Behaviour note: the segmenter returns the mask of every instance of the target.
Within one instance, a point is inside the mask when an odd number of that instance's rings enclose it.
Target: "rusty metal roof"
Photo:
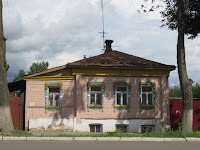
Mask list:
[[[127,68],[142,69],[146,68],[151,69],[155,69],[170,70],[174,70],[176,67],[173,65],[168,65],[152,61],[142,58],[132,55],[117,51],[111,51],[106,53],[105,53],[92,57],[83,59],[75,62],[69,63],[66,65],[69,67],[114,67]]]

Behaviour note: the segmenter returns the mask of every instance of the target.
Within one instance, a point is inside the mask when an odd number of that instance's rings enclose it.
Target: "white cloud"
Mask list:
[[[7,58],[11,67],[8,73],[9,79],[12,80],[13,76],[18,73],[19,68],[27,70],[33,62],[49,61],[51,68],[84,58],[83,55],[92,56],[102,53],[102,40],[101,35],[97,32],[102,30],[101,13],[101,0],[75,0],[77,1],[68,0],[9,0],[8,3],[4,2],[4,26],[5,34],[8,38],[7,45]],[[166,28],[160,28],[161,22],[161,18],[158,10],[151,13],[143,13],[139,14],[137,11],[143,2],[139,0],[104,0],[105,31],[108,32],[105,39],[110,39],[114,40],[113,46],[121,46],[119,47],[113,47],[113,49],[155,61],[176,66],[176,52],[177,32],[170,31]],[[189,77],[196,81],[200,80],[198,75],[200,66],[199,60],[200,56],[200,37],[193,40],[186,40],[186,58]],[[173,71],[169,79],[171,85],[175,83],[179,83],[178,78],[177,71]]]

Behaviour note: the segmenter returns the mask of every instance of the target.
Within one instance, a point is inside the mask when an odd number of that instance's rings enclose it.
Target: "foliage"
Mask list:
[[[193,92],[193,97],[196,98],[200,98],[200,83],[196,82],[193,86],[192,88]]]
[[[3,132],[3,130],[4,129],[0,128],[0,132]]]
[[[38,63],[32,63],[32,64],[29,69],[27,73],[30,74],[36,73],[44,71],[48,69],[49,63],[47,62],[42,61],[41,63],[36,62]],[[25,74],[26,74],[24,70],[19,70],[19,72],[17,76],[14,76],[16,77],[12,80],[15,81],[24,79]]]
[[[198,0],[189,0],[189,5],[188,3],[187,11],[184,18],[184,27],[185,25],[184,32],[185,34],[192,35],[188,38],[193,39],[200,33],[200,1]],[[166,5],[165,10],[161,12],[162,17],[165,19],[161,20],[164,22],[163,26],[168,26],[168,28],[173,30],[177,30],[178,26],[178,13],[177,4],[177,0],[162,0],[164,1]]]
[[[182,97],[180,85],[175,85],[174,87],[169,89],[169,96],[172,97]],[[200,83],[198,82],[197,82],[193,84],[192,88],[193,94],[193,98],[200,98]]]
[[[23,70],[19,70],[19,72],[17,76],[14,76],[16,77],[12,80],[15,81],[24,79],[25,73],[25,71]]]
[[[169,97],[182,97],[182,95],[180,85],[175,85],[174,87],[169,89]]]
[[[32,64],[29,69],[28,74],[32,74],[37,73],[44,71],[48,69],[49,63],[47,62],[42,61],[41,63],[36,62],[38,63],[32,63]]]
[[[179,23],[178,15],[178,11],[177,0],[143,0],[145,3],[149,1],[153,2],[152,3],[151,7],[149,8],[144,4],[145,5],[141,5],[141,10],[139,10],[140,13],[142,9],[143,12],[150,12],[161,7],[165,7],[163,8],[165,9],[160,12],[163,19],[163,21],[162,19],[163,25],[160,27],[164,27],[165,26],[172,30],[177,30],[178,28],[178,21]],[[184,22],[184,34],[189,35],[190,35],[189,39],[194,39],[200,32],[200,1],[198,0],[188,0],[188,2],[189,2],[187,6],[184,6],[187,8],[187,12],[185,13]],[[160,3],[154,3],[157,2],[162,2],[162,4]]]

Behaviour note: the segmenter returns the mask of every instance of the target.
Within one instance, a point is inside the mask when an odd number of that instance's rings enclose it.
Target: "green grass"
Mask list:
[[[153,132],[146,132],[142,134],[141,134],[123,133],[122,131],[118,130],[114,131],[116,132],[110,132],[99,134],[65,134],[53,135],[49,135],[41,134],[39,137],[149,137],[166,138],[180,138],[191,137],[195,137],[200,138],[200,131],[198,131],[190,133],[182,133],[180,130],[176,131],[171,131],[173,130],[166,132],[157,132],[159,131]],[[14,130],[9,133],[2,133],[2,136],[11,136],[24,137],[28,137],[33,136],[37,137],[39,136],[34,135],[31,133],[25,131],[19,130]]]
[[[25,131],[19,130],[14,130],[9,133],[7,133],[7,136],[15,136],[24,137],[33,136],[33,134]],[[5,134],[4,136],[6,136]]]
[[[144,135],[143,133],[141,137],[153,137],[168,138],[181,138],[192,137],[196,137],[200,138],[200,132],[184,133],[180,131],[175,131],[161,132],[155,131],[157,132],[145,132]]]
[[[183,133],[180,131],[175,131],[161,132],[155,131],[157,132],[146,132],[142,134],[137,134],[125,133],[121,133],[114,131],[116,132],[109,132],[101,134],[89,134],[81,135],[83,134],[77,135],[71,135],[63,134],[53,136],[55,137],[148,137],[165,138],[178,138],[195,137],[200,138],[200,132],[184,133]]]

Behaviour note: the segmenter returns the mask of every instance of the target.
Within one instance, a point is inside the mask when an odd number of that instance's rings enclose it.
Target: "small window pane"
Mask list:
[[[91,99],[90,97],[91,100],[90,105],[95,105],[95,93],[91,93]]]
[[[102,105],[101,102],[101,98],[102,100],[101,95],[101,93],[97,93],[97,96],[96,105]]]
[[[49,94],[49,101],[48,105],[51,106],[53,106],[53,94]]]
[[[146,105],[146,94],[142,94],[142,105]]]
[[[127,105],[127,94],[125,93],[123,93],[123,105]]]
[[[60,93],[60,88],[49,88],[49,93]]]
[[[148,105],[153,105],[152,100],[152,94],[148,94]]]
[[[91,86],[91,91],[101,91],[101,86]]]
[[[57,95],[55,95],[55,103],[58,108],[60,105],[60,97],[57,93]]]
[[[121,93],[117,93],[117,105],[121,105]]]
[[[95,125],[90,125],[90,132],[95,132]]]
[[[127,87],[117,87],[117,91],[126,92],[127,91]]]
[[[100,125],[96,125],[96,132],[100,132]]]
[[[148,86],[144,87],[146,86],[142,87],[142,92],[152,92],[152,87]]]
[[[15,97],[20,97],[20,92],[15,92]]]

